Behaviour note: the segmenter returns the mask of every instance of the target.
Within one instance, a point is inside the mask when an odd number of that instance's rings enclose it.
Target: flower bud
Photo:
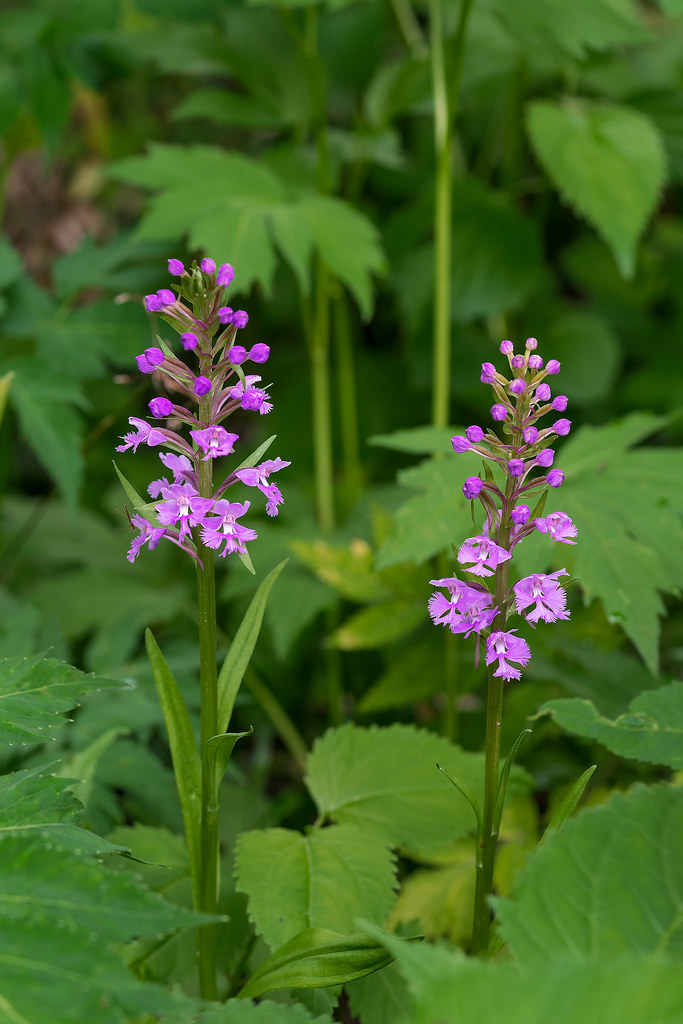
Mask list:
[[[204,376],[198,376],[195,380],[193,389],[195,394],[200,397],[207,395],[211,391],[212,385],[210,380]]]
[[[484,437],[484,432],[478,425],[471,425],[466,430],[466,436],[471,443],[478,443],[482,441]]]
[[[535,394],[535,399],[539,401],[543,401],[545,402],[549,400],[551,396],[551,391],[549,385],[545,383],[540,383],[536,389]]]
[[[234,313],[231,307],[221,307],[218,311],[218,317],[221,324],[228,324],[232,323]]]
[[[525,389],[525,385],[524,381],[520,378],[516,378],[509,384],[509,391],[515,395],[519,395],[523,393]]]
[[[524,525],[528,520],[530,516],[530,510],[528,506],[522,504],[513,509],[511,513],[511,517],[514,523],[518,525]]]
[[[270,347],[264,343],[257,343],[249,350],[248,358],[253,362],[261,364],[266,362],[270,353]]]
[[[185,268],[182,262],[176,259],[168,259],[168,269],[169,273],[173,276],[183,276]]]
[[[216,269],[216,265],[213,259],[209,258],[203,258],[200,264],[200,268],[203,273],[209,274],[213,274]]]
[[[553,463],[555,454],[554,450],[548,448],[541,451],[536,457],[536,461],[538,465],[544,468],[550,467]]]
[[[226,263],[221,265],[218,271],[216,282],[217,286],[225,287],[229,285],[234,278],[234,270],[230,264]]]
[[[518,477],[522,475],[524,471],[524,464],[523,460],[515,458],[510,460],[506,466],[511,477]]]
[[[163,304],[156,294],[145,295],[144,301],[147,312],[158,312],[163,308]]]
[[[560,395],[555,397],[552,401],[552,406],[553,410],[558,411],[565,411],[568,404],[568,400],[567,396]]]
[[[524,357],[520,355],[516,355],[512,357],[511,366],[516,369],[522,369],[524,366]]]
[[[512,353],[514,349],[513,343],[509,340],[503,340],[500,345],[500,352],[504,355],[508,355]]]
[[[163,288],[157,291],[157,296],[162,306],[172,305],[176,300],[175,294],[172,290]]]
[[[247,313],[243,310],[239,310],[234,313],[232,318],[232,322],[237,329],[245,328],[248,323],[249,318]]]
[[[534,425],[526,427],[523,431],[523,440],[528,444],[534,444],[538,437],[538,430]]]
[[[490,411],[492,416],[493,420],[498,421],[504,421],[507,417],[507,408],[503,404],[497,403],[492,406]]]
[[[163,418],[169,416],[173,410],[173,403],[165,397],[156,397],[148,403],[149,408],[152,414],[156,418]]]
[[[245,361],[248,357],[247,351],[243,346],[238,345],[231,347],[227,354],[227,357],[230,362],[235,365],[239,365]]]
[[[547,475],[546,480],[548,485],[556,488],[561,486],[565,479],[564,474],[560,469],[551,469]]]
[[[472,500],[478,496],[483,487],[483,481],[477,476],[471,476],[466,479],[462,489],[464,495],[468,500]]]
[[[542,357],[536,354],[529,355],[528,365],[530,369],[535,370],[540,370],[543,366],[543,361]]]
[[[546,372],[553,375],[559,373],[561,364],[558,360],[550,359],[546,365]]]
[[[553,424],[552,429],[555,433],[561,436],[566,436],[570,432],[571,426],[571,420],[562,417]]]
[[[484,362],[482,365],[480,378],[482,383],[493,384],[495,380],[496,368],[491,362]]]
[[[460,435],[455,435],[451,440],[454,451],[459,454],[467,451],[471,448],[470,442],[467,437]]]
[[[183,349],[189,351],[195,349],[198,344],[198,339],[194,333],[190,332],[186,332],[181,335],[180,339]]]
[[[139,370],[144,373],[152,373],[156,367],[162,364],[165,358],[163,351],[156,347],[150,347],[144,351],[141,355],[136,356],[136,360]]]
[[[531,337],[526,340],[526,344],[525,346],[527,350],[535,350],[538,344],[537,339],[533,337]]]

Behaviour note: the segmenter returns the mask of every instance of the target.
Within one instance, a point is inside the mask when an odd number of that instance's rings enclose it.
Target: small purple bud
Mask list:
[[[548,448],[541,451],[536,457],[536,461],[538,465],[544,468],[550,467],[553,463],[555,454],[554,450]]]
[[[467,437],[461,435],[457,435],[451,438],[453,448],[455,452],[459,454],[467,451],[471,448],[470,442]]]
[[[198,338],[193,332],[186,332],[181,335],[180,339],[183,349],[189,351],[195,349],[198,344]]]
[[[245,328],[248,323],[249,318],[247,313],[243,310],[239,310],[234,313],[232,318],[232,322],[237,329]]]
[[[173,403],[165,397],[156,397],[148,403],[150,411],[155,418],[163,418],[169,416],[173,410]]]
[[[482,441],[484,437],[484,432],[478,425],[471,425],[466,430],[466,435],[470,442],[474,443],[478,443]]]
[[[546,372],[552,375],[559,373],[561,365],[559,361],[555,359],[550,359],[546,365]]]
[[[529,355],[528,365],[530,369],[535,370],[540,370],[543,366],[543,361],[542,357],[536,354]]]
[[[511,513],[511,517],[514,523],[518,525],[524,525],[528,520],[530,516],[530,510],[528,506],[522,504],[513,509]]]
[[[509,340],[503,340],[500,345],[500,351],[502,355],[507,355],[513,352],[514,348],[513,343]]]
[[[553,424],[552,429],[555,433],[561,436],[566,436],[570,432],[571,426],[571,420],[562,417]]]
[[[176,296],[172,290],[163,288],[159,290],[156,294],[162,306],[167,306],[173,304],[176,300]]]
[[[200,264],[200,268],[203,273],[209,274],[213,274],[216,269],[216,265],[213,259],[209,258],[203,258]]]
[[[540,383],[536,389],[535,394],[535,399],[539,401],[548,401],[551,396],[551,391],[549,385],[545,383]]]
[[[538,429],[534,426],[529,426],[524,429],[523,434],[523,440],[528,444],[534,444],[538,437]]]
[[[163,307],[163,305],[156,294],[145,295],[144,301],[147,312],[159,312]]]
[[[511,366],[516,369],[520,369],[524,367],[524,357],[520,355],[516,355],[512,357]]]
[[[183,276],[185,268],[182,262],[176,259],[168,259],[168,269],[169,273],[173,276]]]
[[[230,264],[226,263],[219,268],[216,280],[216,284],[219,286],[225,287],[229,285],[234,278],[234,270]]]
[[[560,470],[555,468],[550,470],[546,478],[547,484],[552,487],[560,487],[564,481],[564,473]]]
[[[264,343],[257,343],[250,349],[248,357],[251,361],[261,364],[266,362],[270,353],[270,347]]]
[[[464,495],[468,500],[472,500],[478,496],[483,487],[483,481],[477,476],[471,476],[466,479],[462,489]]]
[[[489,362],[483,362],[481,370],[481,383],[493,384],[495,379],[496,370],[494,365]]]
[[[150,364],[156,367],[162,364],[165,360],[165,356],[162,350],[157,347],[151,347],[145,350],[144,355],[146,357]]]
[[[210,380],[203,376],[199,376],[195,379],[194,386],[194,392],[197,396],[202,397],[206,395],[211,391],[212,385]]]
[[[533,337],[531,337],[526,340],[526,344],[525,346],[527,350],[535,350],[538,344],[537,339]]]
[[[511,459],[506,466],[511,477],[518,477],[522,475],[524,471],[524,462],[520,459]]]
[[[509,391],[515,395],[519,395],[523,393],[525,389],[525,385],[524,381],[520,378],[516,378],[509,384]]]
[[[141,373],[149,374],[153,373],[155,369],[155,365],[149,361],[145,353],[135,356],[138,369]]]
[[[233,319],[234,313],[231,307],[221,307],[218,312],[218,317],[221,324],[230,324]]]
[[[243,363],[248,357],[247,351],[243,346],[237,345],[232,347],[227,353],[227,357],[230,362],[236,365]]]
[[[504,421],[507,417],[507,410],[505,406],[501,404],[497,403],[492,406],[490,411],[492,418],[496,421]]]
[[[553,410],[562,412],[566,410],[568,404],[568,400],[567,396],[559,395],[554,398],[552,402],[552,406]]]

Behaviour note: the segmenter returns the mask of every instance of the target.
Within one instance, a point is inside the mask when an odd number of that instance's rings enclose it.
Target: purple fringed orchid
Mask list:
[[[250,506],[249,500],[243,503],[229,502],[225,499],[218,499],[213,508],[214,515],[204,518],[202,526],[202,540],[205,545],[213,549],[217,549],[224,543],[223,551],[218,553],[223,557],[230,552],[246,553],[245,542],[256,539],[257,533],[252,529],[243,526],[235,521],[247,512]]]
[[[469,585],[454,577],[430,580],[430,584],[448,588],[449,598],[438,592],[433,593],[429,601],[429,612],[434,623],[448,626],[453,633],[461,633],[467,638],[472,632],[479,633],[490,625],[497,614],[499,609],[492,607],[492,596],[485,588]]]
[[[237,470],[234,475],[245,485],[257,487],[267,498],[266,512],[270,517],[278,515],[278,507],[283,501],[283,497],[277,485],[268,483],[268,477],[271,473],[276,472],[292,464],[279,458],[272,460],[266,460],[258,466]]]
[[[460,547],[457,557],[459,562],[472,574],[483,576],[491,576],[500,563],[511,558],[510,552],[486,536],[480,535],[466,539]]]
[[[507,663],[511,660],[524,667],[528,664],[531,656],[529,645],[524,639],[515,635],[515,629],[506,632],[498,630],[491,633],[486,642],[486,665],[492,665],[496,660],[499,664],[493,674],[506,680],[521,679],[521,671]]]
[[[558,576],[568,576],[567,570],[561,569],[549,575],[543,574],[536,574],[522,579],[513,586],[517,611],[524,614],[527,621],[533,624],[537,623],[539,619],[549,623],[561,619],[568,619],[571,615],[566,609],[566,591],[558,582]],[[530,605],[534,605],[530,611],[526,611]]]

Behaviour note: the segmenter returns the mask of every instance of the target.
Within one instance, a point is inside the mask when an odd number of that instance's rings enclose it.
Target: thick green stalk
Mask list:
[[[201,751],[202,755],[208,742],[218,731],[216,627],[216,611],[214,553],[200,542],[197,530],[197,548],[204,567],[197,569],[199,628],[201,712]],[[209,914],[217,913],[219,874],[218,789],[213,770],[208,759],[202,756],[202,790],[199,887],[199,909]],[[200,992],[203,999],[217,1000],[216,953],[216,924],[199,927],[199,970]],[[198,491],[202,497],[212,497],[212,462],[208,459],[199,462]],[[199,418],[204,422],[210,422],[210,398],[201,401]]]

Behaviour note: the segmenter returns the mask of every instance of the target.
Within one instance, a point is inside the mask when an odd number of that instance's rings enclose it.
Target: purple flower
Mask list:
[[[566,436],[570,432],[571,426],[571,421],[566,418],[560,418],[552,426],[552,430],[557,434],[561,436]]]
[[[529,646],[525,640],[515,635],[515,629],[506,632],[498,630],[493,632],[487,639],[486,644],[487,649],[486,664],[491,666],[497,659],[498,665],[493,676],[502,677],[506,680],[521,678],[521,672],[507,663],[506,658],[523,666],[529,662],[531,655]]]
[[[163,307],[168,306],[173,304],[176,300],[175,293],[169,289],[159,289],[156,294]]]
[[[197,376],[194,382],[193,391],[199,397],[203,397],[211,391],[212,385],[211,381],[206,376]]]
[[[520,378],[516,378],[509,384],[509,391],[513,394],[518,395],[522,394],[525,390],[525,385],[524,381]]]
[[[227,356],[228,360],[235,365],[239,365],[248,359],[248,352],[243,346],[235,345],[228,351]]]
[[[160,452],[159,457],[165,467],[173,473],[173,483],[178,483],[184,480],[188,481],[196,490],[197,478],[191,461],[187,456],[164,452]],[[162,493],[164,489],[170,486],[169,481],[165,478],[150,482],[147,490],[150,496],[155,499]]]
[[[173,403],[165,397],[156,397],[149,402],[148,406],[152,414],[156,418],[161,418],[168,417],[173,412]]]
[[[485,435],[483,430],[477,425],[471,425],[466,430],[466,436],[469,441],[473,443],[478,443],[482,441]]]
[[[198,344],[198,338],[193,332],[185,332],[180,337],[180,339],[183,349],[189,351],[195,349]]]
[[[242,381],[230,389],[228,393],[229,397],[234,400],[239,400],[242,408],[249,411],[259,411],[262,415],[266,414],[272,410],[273,407],[269,400],[269,396],[265,390],[254,386],[255,382],[260,381],[261,377],[257,375],[245,375],[246,389]]]
[[[544,383],[540,383],[536,389],[535,394],[535,400],[545,402],[549,400],[551,396],[551,390],[548,384]]]
[[[200,264],[200,268],[203,273],[209,274],[213,274],[216,269],[216,265],[213,259],[209,258],[203,258]]]
[[[543,574],[537,574],[524,578],[514,585],[515,602],[517,610],[520,614],[531,605],[535,606],[525,616],[528,621],[533,624],[541,619],[546,622],[553,622],[559,619],[569,619],[570,613],[566,610],[566,591],[559,583],[557,577],[569,575],[563,568],[549,575]]]
[[[491,576],[499,563],[511,558],[511,553],[495,543],[487,537],[480,535],[467,539],[459,548],[457,558],[460,563],[467,567],[467,563],[472,563],[472,567],[466,569],[472,574],[484,576]]]
[[[233,267],[230,264],[226,263],[220,266],[216,280],[216,284],[221,287],[229,286],[235,276]]]
[[[185,268],[182,262],[176,259],[168,259],[168,269],[169,273],[173,276],[183,276]]]
[[[536,354],[532,354],[529,358],[528,363],[529,368],[533,370],[540,370],[543,366],[543,360],[540,356]]]
[[[238,329],[242,329],[248,324],[249,318],[247,312],[243,310],[238,310],[233,314],[232,321],[233,325]]]
[[[137,557],[143,545],[148,543],[150,551],[154,549],[166,532],[166,527],[154,527],[145,519],[138,515],[131,516],[131,522],[140,532],[133,540],[126,556],[129,562],[133,563]]]
[[[514,523],[519,526],[526,524],[530,516],[530,510],[527,505],[521,504],[514,508],[511,513],[511,518]]]
[[[504,421],[507,417],[507,408],[503,404],[497,403],[492,406],[490,411],[492,417],[494,421]]]
[[[555,359],[550,359],[546,365],[546,372],[552,375],[554,375],[560,372],[560,367],[561,365],[559,361]]]
[[[147,444],[151,447],[167,442],[167,438],[162,432],[151,427],[151,425],[145,421],[135,417],[129,417],[129,423],[137,428],[137,432],[129,432],[123,435],[122,439],[125,443],[116,447],[116,451],[123,452],[131,448],[135,452],[141,443]]]
[[[520,355],[514,355],[511,360],[511,366],[515,369],[522,369],[524,366],[524,357]]]
[[[544,449],[537,454],[536,459],[537,464],[543,468],[547,468],[551,466],[554,460],[555,450],[549,449]]]
[[[506,355],[511,354],[514,350],[514,346],[511,340],[505,340],[500,343],[500,350],[501,354]]]
[[[577,536],[577,528],[570,517],[566,514],[562,512],[554,512],[545,517],[535,518],[535,525],[537,530],[542,533],[547,533],[550,537],[552,541],[557,541],[568,544],[575,545],[576,541],[572,539]]]
[[[549,471],[546,478],[546,481],[549,486],[556,488],[561,486],[565,480],[564,474],[561,470],[554,468]]]
[[[538,436],[538,429],[534,426],[527,426],[523,431],[523,440],[528,444],[533,444],[537,440]]]
[[[221,324],[230,324],[233,318],[234,312],[231,307],[221,307],[218,311],[218,317]]]
[[[181,540],[190,533],[190,528],[203,524],[204,518],[214,505],[213,499],[199,497],[195,488],[185,482],[163,487],[162,493],[165,500],[156,505],[157,516],[161,523],[168,526],[179,524],[179,539]]]
[[[567,396],[561,395],[557,395],[552,401],[552,406],[553,410],[562,412],[566,410],[568,404],[568,400]]]
[[[469,439],[466,437],[461,435],[457,435],[451,438],[452,446],[455,452],[459,454],[468,451],[471,447]]]
[[[202,460],[227,455],[233,452],[235,443],[240,437],[236,434],[227,432],[222,426],[211,426],[204,429],[190,430],[190,435],[198,446],[206,453]]]
[[[524,472],[524,464],[523,460],[516,458],[508,460],[507,467],[509,475],[513,477],[520,477]]]
[[[270,351],[270,347],[264,343],[257,343],[250,349],[248,358],[255,363],[262,364],[266,362],[269,357]]]
[[[271,473],[276,472],[292,464],[277,457],[273,460],[266,460],[258,466],[240,469],[235,472],[235,476],[243,483],[248,486],[256,486],[267,498],[266,512],[270,516],[278,515],[278,507],[284,500],[280,491],[276,485],[268,483],[268,477]]]
[[[139,370],[143,373],[151,373],[164,362],[165,358],[163,351],[157,347],[150,347],[141,354],[136,357],[136,362]]]
[[[449,598],[438,592],[433,593],[428,602],[429,613],[435,625],[447,625],[453,633],[462,633],[466,638],[473,632],[479,633],[490,625],[498,612],[498,608],[492,608],[492,595],[484,588],[469,585],[454,577],[430,581],[431,584],[449,588]]]
[[[238,503],[231,503],[225,499],[216,500],[213,511],[214,515],[207,517],[203,523],[202,532],[202,541],[208,548],[217,549],[225,542],[224,550],[219,555],[224,558],[228,553],[235,552],[246,554],[245,542],[258,538],[256,531],[238,524],[235,520],[241,516],[250,508],[250,502]]]
[[[468,500],[472,500],[478,496],[483,487],[483,481],[477,476],[467,477],[462,489],[464,495]]]
[[[144,302],[145,306],[148,312],[159,312],[163,307],[163,305],[156,294],[145,295]]]
[[[489,362],[483,362],[481,369],[481,376],[480,378],[482,383],[493,384],[496,377],[496,370],[494,365]]]
[[[537,339],[533,337],[531,337],[526,340],[525,348],[529,350],[535,350],[538,344]]]

